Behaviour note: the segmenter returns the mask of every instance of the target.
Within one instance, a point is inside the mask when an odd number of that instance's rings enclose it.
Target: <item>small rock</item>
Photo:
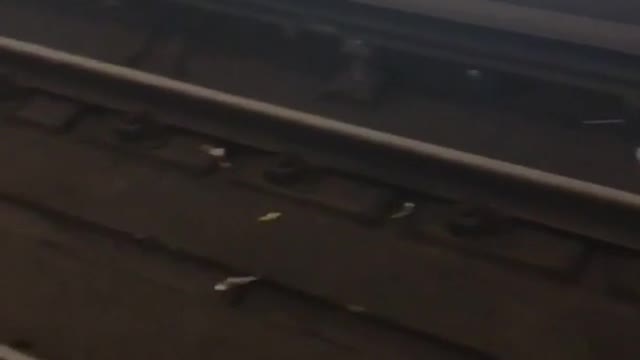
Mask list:
[[[282,213],[278,212],[270,212],[258,218],[258,221],[261,222],[269,222],[277,220],[281,217],[282,217]]]
[[[398,219],[406,217],[410,215],[415,211],[416,205],[415,203],[411,202],[404,202],[399,210],[393,214],[391,216],[392,219]]]
[[[215,291],[224,292],[236,287],[247,285],[254,282],[259,280],[259,278],[254,276],[245,276],[243,277],[229,277],[219,283],[215,284],[214,289]]]

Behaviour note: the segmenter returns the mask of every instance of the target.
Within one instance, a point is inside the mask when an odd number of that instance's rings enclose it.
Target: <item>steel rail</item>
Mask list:
[[[253,18],[267,22],[284,23],[310,30],[334,32],[340,36],[360,38],[373,46],[409,52],[418,55],[470,66],[478,66],[497,71],[531,77],[556,83],[563,83],[632,98],[638,97],[638,63],[634,51],[640,54],[640,50],[635,47],[634,34],[640,34],[640,26],[621,24],[599,19],[590,19],[563,13],[550,14],[548,22],[543,11],[533,11],[533,19],[529,10],[516,9],[523,22],[542,21],[547,28],[536,36],[536,29],[519,30],[511,27],[500,30],[501,25],[491,26],[491,19],[483,19],[485,25],[466,17],[468,10],[460,10],[456,6],[442,5],[442,16],[430,16],[420,7],[414,9],[401,3],[397,7],[382,0],[336,0],[323,2],[284,0],[275,1],[257,0],[167,0],[175,5],[190,6],[206,11],[212,11]],[[498,16],[507,19],[497,19],[496,23],[516,24],[510,15],[509,6],[495,5]],[[607,28],[606,35],[587,35],[595,29]],[[618,39],[606,40],[612,34],[621,34]]]
[[[612,50],[636,55],[640,55],[640,26],[563,12],[513,4],[504,1],[486,0],[369,0],[350,0],[358,3],[431,16],[500,30],[509,31]]]
[[[640,211],[640,195],[593,183],[535,169],[441,146],[350,124],[346,122],[283,107],[211,89],[121,66],[111,64],[41,46],[5,37],[0,37],[0,52],[18,54],[54,64],[68,66],[82,71],[135,83],[167,92],[183,95],[203,101],[265,116],[286,123],[343,136],[357,141],[400,151],[427,159],[462,166],[466,168],[507,178],[521,182],[634,209]]]

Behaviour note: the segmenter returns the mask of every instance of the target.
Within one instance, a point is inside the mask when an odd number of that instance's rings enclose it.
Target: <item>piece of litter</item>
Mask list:
[[[366,308],[362,306],[350,304],[346,306],[347,310],[348,310],[355,313],[361,313],[366,311]]]
[[[591,120],[583,121],[582,123],[586,125],[597,125],[616,124],[621,124],[626,122],[626,120],[624,119],[604,119],[602,120]]]
[[[223,148],[211,148],[208,153],[213,156],[216,157],[225,157],[226,155],[226,150]]]
[[[267,222],[274,221],[278,219],[282,216],[282,213],[278,212],[270,212],[258,218],[258,221],[261,222]]]
[[[227,291],[235,287],[246,285],[254,282],[260,279],[254,276],[246,276],[244,277],[229,277],[219,283],[215,284],[214,289],[216,291]]]
[[[208,145],[203,145],[202,148],[203,151],[212,156],[218,158],[225,158],[227,153],[226,149],[221,147],[216,147]]]
[[[404,202],[399,210],[391,216],[392,219],[396,219],[403,218],[410,215],[414,212],[416,207],[415,203],[411,202]]]
[[[201,146],[201,150],[212,157],[215,158],[217,163],[220,168],[229,168],[233,165],[227,158],[227,152],[226,148],[221,147],[217,147],[205,144]]]

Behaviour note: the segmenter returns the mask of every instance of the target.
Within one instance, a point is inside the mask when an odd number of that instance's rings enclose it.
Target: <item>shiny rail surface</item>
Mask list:
[[[552,190],[556,190],[590,198],[595,200],[640,210],[640,195],[513,164],[444,147],[349,124],[345,122],[241,97],[124,67],[105,63],[13,39],[0,37],[0,52],[24,56],[29,59],[68,68],[94,76],[102,77],[146,87],[155,90],[174,94],[217,105],[224,106],[277,120],[292,125],[329,133],[363,143],[401,151],[424,158],[507,178]]]
[[[155,104],[161,97],[163,103],[179,104],[187,109],[186,103],[196,104],[199,111],[220,112],[220,108],[243,114],[243,118],[249,117],[252,125],[245,121],[242,129],[234,129],[243,133],[239,138],[252,144],[257,135],[251,126],[257,126],[263,132],[267,124],[275,135],[282,126],[295,128],[301,134],[320,134],[326,138],[334,138],[362,149],[373,148],[372,152],[343,154],[319,143],[324,150],[310,149],[313,153],[308,155],[318,157],[331,164],[340,164],[343,160],[351,166],[361,162],[359,158],[375,159],[373,164],[363,168],[338,166],[343,170],[360,172],[400,186],[425,191],[423,181],[431,177],[429,165],[457,169],[452,173],[467,172],[478,178],[480,184],[494,177],[498,177],[496,193],[482,200],[491,204],[504,205],[490,197],[496,195],[511,202],[507,207],[515,207],[511,210],[534,218],[539,215],[528,214],[526,199],[553,193],[553,207],[566,209],[577,214],[605,212],[599,219],[607,230],[592,230],[590,219],[586,224],[572,223],[566,226],[580,233],[635,248],[639,247],[631,234],[620,237],[617,233],[628,231],[627,227],[619,227],[617,221],[628,223],[640,206],[640,196],[630,193],[491,159],[351,125],[338,121],[224,93],[175,80],[85,58],[10,39],[0,39],[1,56],[5,61],[11,59],[11,65],[21,67],[20,72],[28,78],[38,74],[35,78],[40,84],[51,76],[65,76],[64,87],[77,97],[108,97],[110,102],[124,95],[120,89],[128,88],[128,95],[143,99],[149,112],[162,119],[162,110]],[[171,125],[221,135],[216,121],[191,118]],[[304,137],[294,134],[292,138],[277,140],[281,150],[290,151],[296,148],[295,142]],[[417,168],[409,169],[393,160],[399,157],[415,161],[427,170],[423,173]],[[564,221],[554,216],[550,219],[543,214],[544,221],[557,226]],[[231,118],[226,126],[238,127],[233,123],[240,120]],[[516,190],[506,193],[507,186]],[[443,172],[441,181],[448,177]],[[149,97],[154,99],[153,103],[147,102]],[[422,181],[416,182],[422,176]]]

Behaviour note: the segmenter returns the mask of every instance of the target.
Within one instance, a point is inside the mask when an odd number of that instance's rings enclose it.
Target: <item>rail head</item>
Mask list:
[[[609,204],[640,211],[640,195],[601,185],[540,170],[409,138],[350,124],[346,122],[248,98],[121,66],[6,37],[0,37],[0,54],[11,54],[48,64],[91,74],[98,77],[107,78],[190,98],[218,107],[222,106],[266,117],[272,120],[330,134],[383,148],[391,149],[432,161],[460,167],[546,189],[571,194]]]
[[[605,49],[636,55],[640,55],[640,25],[576,14],[557,10],[539,8],[534,4],[530,5],[510,3],[506,1],[483,0],[350,0],[357,3],[398,11],[407,12],[500,30],[523,34]],[[626,7],[624,3],[618,4],[614,1],[611,7],[620,6]],[[632,4],[628,7],[637,13],[637,7]]]

